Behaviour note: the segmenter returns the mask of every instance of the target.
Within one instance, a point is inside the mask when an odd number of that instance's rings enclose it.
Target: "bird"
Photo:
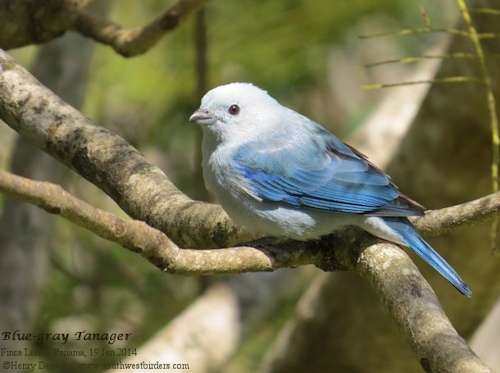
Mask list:
[[[264,90],[250,83],[235,82],[210,89],[202,98],[200,107],[188,119],[202,127],[202,166],[203,176],[207,189],[212,192],[231,219],[251,232],[271,237],[286,238],[305,241],[317,239],[347,225],[357,226],[377,237],[412,249],[463,294],[471,298],[472,292],[457,273],[420,235],[408,219],[409,216],[424,215],[425,208],[399,191],[388,175],[369,161],[367,157],[353,147],[343,142],[319,124],[305,116],[282,105]]]

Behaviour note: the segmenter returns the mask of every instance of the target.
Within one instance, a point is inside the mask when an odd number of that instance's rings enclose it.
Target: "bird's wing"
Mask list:
[[[259,200],[281,202],[298,208],[302,207],[362,214],[374,216],[399,216],[422,215],[424,208],[401,193],[391,181],[389,176],[368,161],[366,157],[321,128],[316,130],[320,136],[308,137],[309,141],[286,141],[276,138],[265,141],[253,142],[240,146],[234,155],[235,168],[239,176],[242,188],[255,199]]]

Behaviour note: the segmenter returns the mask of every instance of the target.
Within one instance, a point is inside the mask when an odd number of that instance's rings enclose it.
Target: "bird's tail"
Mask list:
[[[406,242],[408,246],[435,269],[463,294],[469,297],[472,297],[472,292],[469,288],[452,267],[426,242],[415,229],[408,219],[404,218],[392,218],[384,217],[384,220],[389,227],[401,235],[402,239]]]

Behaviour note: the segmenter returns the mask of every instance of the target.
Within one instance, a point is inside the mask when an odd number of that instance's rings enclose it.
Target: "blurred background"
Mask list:
[[[228,82],[241,81],[251,82],[265,89],[282,103],[322,124],[342,139],[347,139],[382,102],[390,89],[364,90],[363,85],[404,82],[414,73],[414,64],[397,63],[368,68],[363,65],[374,62],[422,55],[438,41],[439,35],[432,33],[399,36],[361,37],[408,29],[416,30],[426,27],[426,13],[435,28],[453,28],[457,22],[458,13],[455,1],[352,0],[348,1],[296,0],[250,1],[213,0],[201,13],[192,16],[144,55],[126,59],[108,47],[70,32],[47,44],[8,51],[47,86],[99,124],[122,136],[152,162],[160,167],[179,189],[194,199],[213,201],[204,188],[200,167],[200,129],[187,120],[198,106],[201,96],[209,89]],[[32,251],[24,257],[3,260],[17,275],[3,281],[4,295],[10,292],[19,295],[18,301],[3,306],[12,308],[8,313],[27,330],[40,332],[75,331],[133,333],[132,340],[115,342],[112,347],[139,348],[175,317],[179,315],[212,284],[222,280],[231,282],[234,276],[186,277],[164,274],[142,258],[63,220],[40,211],[33,230],[26,231],[26,222],[4,227],[4,236],[25,237]],[[298,299],[306,287],[321,272],[315,268],[299,268],[283,272],[287,285],[277,294],[267,294],[270,306],[246,326],[233,357],[214,370],[229,372],[254,372],[286,321],[293,313]],[[125,216],[110,198],[77,175],[50,160],[41,165],[39,151],[19,142],[15,133],[6,126],[0,126],[0,167],[61,184],[71,193],[100,208]],[[170,5],[170,1],[97,1],[97,11],[127,28],[143,25]],[[29,345],[49,361],[79,361],[74,357],[54,356],[50,349],[59,344]],[[0,202],[8,219],[16,221],[9,212],[17,205],[0,194]],[[85,357],[84,362],[117,361],[124,357],[98,355]],[[105,341],[89,343],[89,347],[110,348]],[[23,269],[21,263],[30,259],[30,267]],[[23,307],[27,311],[20,315],[16,307]],[[78,343],[72,347],[80,349],[85,345]],[[75,367],[75,373],[88,370]],[[54,368],[54,373],[67,371]]]

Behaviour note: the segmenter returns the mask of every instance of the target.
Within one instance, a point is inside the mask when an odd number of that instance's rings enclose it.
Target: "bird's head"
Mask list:
[[[261,128],[264,117],[268,122],[276,109],[280,107],[279,103],[263,90],[249,83],[232,83],[226,85],[220,86],[213,89],[206,93],[202,99],[200,108],[191,115],[190,121],[202,125],[203,131],[212,133],[217,137],[219,141],[224,141],[230,138],[246,136],[252,133],[259,127]]]

